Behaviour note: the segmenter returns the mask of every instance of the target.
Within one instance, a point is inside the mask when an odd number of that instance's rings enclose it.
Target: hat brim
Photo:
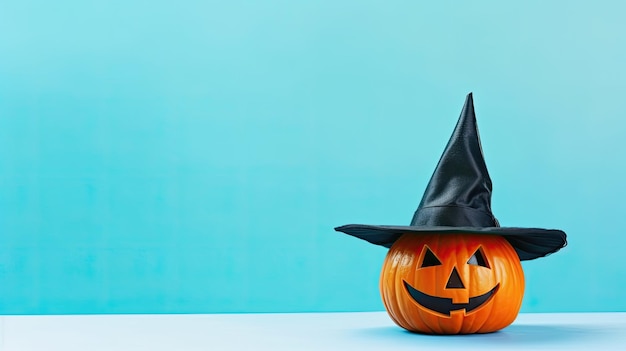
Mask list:
[[[532,228],[498,227],[455,227],[433,226],[395,226],[350,224],[334,228],[335,230],[364,240],[373,244],[390,248],[399,237],[405,234],[426,234],[430,233],[451,234],[482,234],[503,236],[513,247],[521,260],[530,260],[546,256],[558,251],[567,244],[565,233],[561,230]]]

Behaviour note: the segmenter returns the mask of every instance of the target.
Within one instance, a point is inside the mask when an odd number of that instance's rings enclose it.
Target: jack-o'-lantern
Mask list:
[[[427,333],[446,334],[491,332],[507,326],[516,318],[521,305],[524,289],[524,277],[521,264],[514,249],[503,237],[490,235],[444,234],[432,234],[416,235],[406,234],[397,240],[389,250],[382,269],[380,287],[384,304],[391,318],[399,325],[409,330]]]
[[[455,129],[433,174],[409,226],[368,225],[352,224],[334,228],[339,231],[390,249],[384,263],[379,284],[384,305],[392,319],[400,326],[411,331],[436,334],[483,333],[495,331],[505,327],[514,321],[521,306],[524,289],[524,277],[520,261],[543,257],[557,251],[566,245],[566,235],[562,230],[531,228],[501,227],[491,211],[491,199],[492,183],[485,164],[477,128],[472,96],[470,92]]]

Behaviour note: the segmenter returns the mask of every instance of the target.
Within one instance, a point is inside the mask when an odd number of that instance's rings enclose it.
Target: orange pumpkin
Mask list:
[[[432,334],[453,334],[486,333],[501,329],[512,323],[518,314],[522,301],[524,289],[524,277],[520,261],[516,252],[505,238],[495,235],[461,234],[405,234],[397,240],[389,250],[383,265],[380,283],[381,294],[387,311],[396,324],[410,331]]]

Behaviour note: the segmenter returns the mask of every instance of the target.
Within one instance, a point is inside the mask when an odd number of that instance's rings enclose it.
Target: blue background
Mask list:
[[[333,227],[346,223],[407,224],[458,118],[466,93],[473,90],[485,156],[494,184],[493,208],[502,225],[559,228],[568,232],[570,245],[553,256],[524,263],[527,285],[522,311],[626,311],[626,267],[623,263],[626,154],[624,98],[626,94],[626,7],[618,2],[568,2],[264,1],[4,1],[0,2],[0,313],[152,313],[383,310],[378,291],[379,270],[387,250],[333,231]]]

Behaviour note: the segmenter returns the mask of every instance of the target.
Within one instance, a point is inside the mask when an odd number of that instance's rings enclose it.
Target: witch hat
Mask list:
[[[334,230],[389,248],[403,234],[456,233],[501,235],[513,246],[521,260],[529,260],[545,256],[557,251],[566,245],[566,235],[562,230],[533,228],[501,227],[491,211],[491,199],[492,185],[483,156],[474,110],[472,92],[467,97],[457,125],[430,180],[420,203],[409,226],[366,225],[351,224],[338,227]]]

